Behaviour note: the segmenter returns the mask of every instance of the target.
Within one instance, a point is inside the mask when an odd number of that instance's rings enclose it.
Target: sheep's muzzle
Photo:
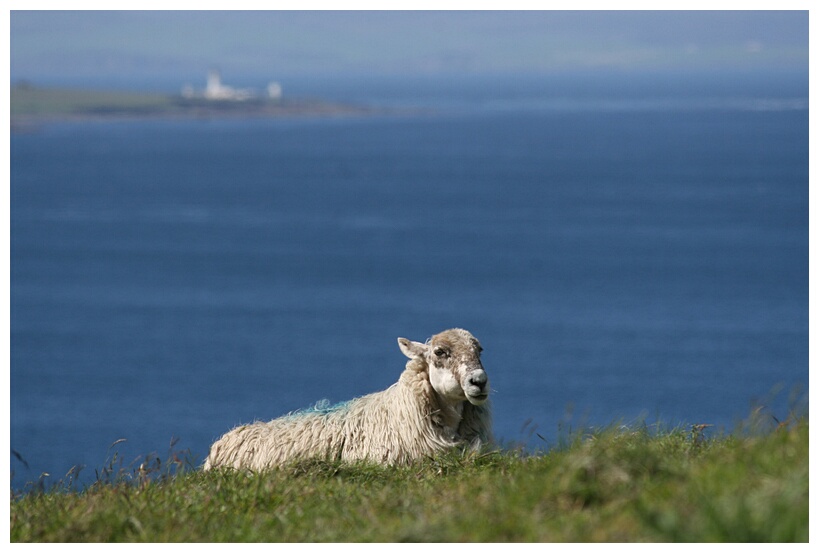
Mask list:
[[[467,399],[471,403],[475,405],[481,405],[488,399],[489,391],[489,383],[487,374],[483,368],[468,371],[464,380],[463,389]]]

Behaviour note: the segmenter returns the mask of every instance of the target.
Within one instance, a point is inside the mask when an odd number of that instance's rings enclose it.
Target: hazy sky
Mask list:
[[[277,12],[178,12],[158,11],[128,12],[12,11],[10,19],[10,68],[12,81],[21,79],[59,81],[177,78],[181,81],[200,78],[209,67],[219,67],[225,75],[262,76],[367,73],[385,74],[442,73],[548,72],[579,69],[651,70],[656,69],[790,68],[808,70],[808,12],[798,12],[587,12]]]

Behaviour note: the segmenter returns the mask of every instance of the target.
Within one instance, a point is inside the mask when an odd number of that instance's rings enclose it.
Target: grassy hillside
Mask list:
[[[436,541],[443,542],[615,541],[802,542],[808,541],[808,423],[806,419],[760,434],[707,438],[702,428],[656,432],[645,429],[612,429],[583,435],[548,453],[524,456],[511,451],[468,455],[454,453],[403,468],[319,461],[297,463],[288,468],[261,474],[184,470],[184,461],[174,457],[162,464],[154,458],[126,471],[103,470],[96,483],[79,492],[66,486],[31,492],[11,499],[10,537],[13,542],[61,541],[196,542]]]

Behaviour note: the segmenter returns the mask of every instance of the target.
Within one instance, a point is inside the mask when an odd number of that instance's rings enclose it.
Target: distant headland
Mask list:
[[[170,118],[189,119],[302,117],[309,116],[355,116],[385,113],[384,109],[340,103],[308,98],[290,98],[284,95],[281,85],[275,82],[269,83],[264,93],[258,93],[252,89],[241,89],[224,85],[218,73],[212,70],[208,76],[206,88],[198,91],[187,84],[179,94],[170,94],[40,87],[28,82],[18,82],[12,86],[10,96],[11,130],[22,129],[50,121]]]

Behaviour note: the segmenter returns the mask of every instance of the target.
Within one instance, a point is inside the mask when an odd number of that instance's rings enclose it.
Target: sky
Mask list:
[[[530,73],[541,74],[580,70],[646,71],[667,70],[765,70],[775,68],[808,71],[808,11],[793,11],[259,11],[14,11],[10,12],[10,81],[58,83],[202,80],[207,69],[214,68],[237,79],[346,74],[403,75]]]

